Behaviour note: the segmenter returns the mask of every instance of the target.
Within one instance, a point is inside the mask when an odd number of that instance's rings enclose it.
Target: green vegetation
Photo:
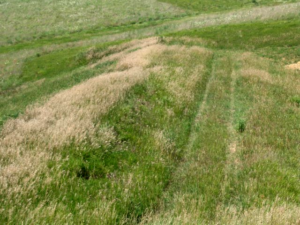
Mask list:
[[[207,41],[208,46],[212,48],[236,50],[249,51],[257,52],[260,56],[270,57],[274,59],[281,60],[285,63],[299,61],[299,57],[300,45],[299,41],[300,37],[300,19],[288,19],[290,20],[285,20],[262,22],[255,22],[243,24],[229,25],[220,26],[184,31],[168,35],[174,37],[194,37],[204,39]],[[175,40],[172,42],[176,43]]]
[[[216,0],[212,1],[208,0],[200,0],[196,1],[192,0],[160,0],[161,2],[165,2],[173,4],[185,9],[187,9],[199,12],[214,12],[227,10],[231,10],[239,8],[255,6],[262,5],[268,5],[279,4],[280,2],[281,1],[273,0],[243,0],[239,1],[233,0]],[[289,1],[285,1],[285,3],[292,2],[297,2],[294,0],[287,0]]]
[[[2,0],[0,6],[0,24],[3,24],[0,28],[1,37],[0,38],[0,45],[4,45],[44,38],[68,34],[85,30],[89,30],[93,33],[95,29],[100,30],[110,27],[124,25],[133,23],[140,23],[169,18],[186,13],[182,10],[169,4],[161,3],[154,0],[145,1],[133,0],[112,0],[108,1],[104,0],[97,1],[93,0],[87,0],[79,2],[72,2],[64,0],[59,0],[54,2],[50,2],[46,0],[37,1],[9,0]]]
[[[175,171],[171,182],[161,204],[160,210],[154,215],[144,217],[146,224],[190,224],[191,220],[193,224],[282,224],[286,223],[294,224],[298,221],[300,189],[297,176],[299,164],[299,147],[295,130],[299,129],[300,118],[296,108],[287,101],[288,96],[300,91],[293,88],[286,90],[297,78],[296,74],[288,74],[288,81],[284,78],[287,74],[277,67],[281,76],[268,81],[256,74],[256,68],[269,70],[269,62],[254,55],[237,54],[232,52],[222,51],[219,57],[215,57],[213,74],[207,90],[207,95],[198,112],[198,118],[195,122],[192,136],[198,138],[192,138],[190,144],[186,150],[182,162]],[[248,120],[246,130],[240,119],[241,115]],[[243,132],[233,129],[237,121]],[[272,218],[268,217],[269,210],[282,213],[272,213]],[[283,141],[285,137],[289,141]]]
[[[85,68],[85,66],[104,56],[111,54],[118,50],[117,48],[108,49],[112,46],[125,42],[118,42],[106,43],[101,45],[95,46],[90,50],[87,48],[73,48],[47,53],[39,53],[27,59],[24,64],[20,75],[10,75],[1,81],[0,110],[0,126],[9,118],[16,118],[19,114],[23,112],[28,105],[41,101],[44,97],[73,86],[85,80],[98,75],[113,68],[114,62],[106,62],[92,69],[90,68]],[[91,51],[93,52],[93,57],[88,57]]]
[[[100,213],[103,221],[108,224],[112,224],[125,222],[132,223],[139,221],[145,212],[156,207],[161,196],[171,177],[172,171],[181,159],[183,149],[187,142],[196,108],[203,95],[210,72],[211,53],[205,49],[185,50],[178,54],[177,48],[156,56],[150,67],[163,66],[171,71],[167,74],[160,72],[152,73],[147,81],[133,87],[127,94],[124,100],[119,103],[105,116],[95,121],[95,126],[99,127],[96,135],[98,146],[92,144],[92,137],[79,145],[71,144],[61,149],[54,149],[52,154],[54,159],[61,155],[61,160],[49,160],[48,165],[50,174],[46,172],[37,179],[35,188],[26,190],[20,195],[16,195],[13,199],[26,205],[25,200],[31,198],[31,204],[26,206],[26,210],[17,207],[12,215],[1,215],[2,223],[12,223],[28,219],[27,217],[36,207],[42,206],[44,201],[49,206],[59,205],[54,214],[47,214],[41,217],[37,214],[32,216],[33,220],[28,220],[29,223],[46,220],[52,223],[61,223],[66,220],[58,215],[72,215],[68,220],[77,223],[97,223],[99,217],[95,216],[95,212]],[[107,203],[109,213],[98,211],[99,207],[103,210]],[[84,206],[83,212],[77,213],[78,205]],[[49,176],[56,178],[51,182],[45,182]],[[195,60],[199,63],[199,67],[193,67]],[[176,73],[176,67],[184,69],[184,73],[180,70]],[[99,194],[106,197],[99,202]],[[112,132],[108,138],[103,138],[108,132]],[[1,200],[8,193],[2,192]],[[182,53],[186,54],[186,59],[182,60]],[[203,71],[202,67],[209,67]],[[169,80],[173,80],[172,87]],[[5,204],[8,210],[10,205]],[[12,206],[17,202],[11,202]]]
[[[260,8],[255,6],[280,4],[274,0],[250,1],[209,1],[171,0],[155,1],[121,0],[101,1],[88,0],[77,2],[60,0],[55,3],[47,1],[0,0],[1,27],[3,35],[0,40],[0,224],[179,224],[299,224],[300,206],[300,156],[299,141],[300,119],[300,64],[300,35],[299,4]],[[236,11],[195,16],[197,14],[237,9],[244,8]],[[131,40],[143,37],[151,38]]]

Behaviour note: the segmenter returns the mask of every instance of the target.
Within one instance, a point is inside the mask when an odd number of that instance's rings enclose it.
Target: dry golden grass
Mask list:
[[[156,147],[162,151],[168,152],[168,150],[173,149],[175,145],[175,143],[174,143],[169,139],[168,139],[164,133],[164,131],[158,130],[159,131],[155,131],[153,135],[155,139],[155,143]]]
[[[35,106],[27,109],[25,113],[18,119],[8,121],[3,128],[1,135],[1,144],[0,151],[2,160],[7,160],[6,165],[2,169],[0,173],[2,187],[12,183],[17,183],[20,177],[28,173],[32,175],[32,177],[36,176],[35,171],[39,170],[40,163],[50,158],[49,150],[62,147],[73,141],[77,143],[83,142],[88,137],[93,137],[95,130],[94,120],[98,117],[106,113],[113,104],[117,102],[130,87],[146,78],[148,73],[140,68],[136,67],[124,72],[115,72],[110,74],[106,74],[92,79],[84,83],[62,92],[54,96],[44,106]]]
[[[192,68],[187,68],[192,70],[192,74],[187,76],[187,69],[180,66],[185,61],[193,60],[193,55],[200,55],[205,59],[213,54],[210,50],[204,48],[193,46],[195,47],[187,48],[182,46],[172,45],[164,53],[171,56],[173,61],[178,63],[179,66],[173,68],[169,70],[163,72],[169,74],[169,76],[162,76],[158,79],[170,79],[167,86],[167,90],[175,96],[176,96],[175,100],[180,104],[180,102],[187,101],[189,102],[194,101],[194,93],[190,90],[194,90],[195,86],[197,85],[197,81],[199,81],[199,75],[204,73],[204,65],[200,62],[195,64]],[[199,57],[199,62],[201,59]]]
[[[214,53],[206,49],[198,47],[166,46],[158,43],[156,38],[137,40],[108,50],[119,52],[103,58],[104,54],[95,56],[103,59],[98,62],[118,60],[117,71],[93,78],[68,90],[58,93],[43,105],[30,106],[23,115],[17,119],[8,121],[1,132],[0,141],[0,160],[1,164],[0,179],[0,190],[7,193],[7,201],[18,199],[18,195],[28,191],[33,190],[42,172],[47,173],[46,161],[52,158],[52,151],[74,142],[76,144],[84,143],[88,138],[96,147],[100,142],[109,144],[116,139],[113,129],[102,124],[96,128],[95,121],[100,119],[116,102],[120,101],[128,89],[134,85],[145,80],[150,73],[154,72],[155,79],[162,80],[167,90],[178,104],[195,101],[195,91],[197,83],[201,80],[206,69],[204,62]],[[209,81],[195,121],[195,130],[218,109],[219,105],[211,103],[212,99],[217,99],[225,93],[230,106],[228,118],[229,122],[228,156],[226,172],[230,175],[235,170],[240,170],[242,166],[235,166],[241,163],[238,158],[240,149],[244,147],[239,138],[234,137],[233,116],[235,104],[235,79],[231,83],[231,89],[221,80],[229,77],[240,76],[247,79],[254,91],[258,90],[259,95],[254,96],[255,102],[249,111],[248,128],[251,132],[255,132],[255,122],[260,120],[261,112],[268,109],[270,102],[263,85],[280,85],[287,88],[299,88],[299,82],[295,82],[297,78],[294,72],[282,70],[286,76],[275,77],[269,73],[271,61],[257,57],[254,53],[245,53],[240,55],[236,54],[231,59],[238,60],[241,64],[241,68],[236,74],[230,75],[221,68],[216,72],[212,69],[214,89],[210,89],[211,81]],[[229,206],[222,203],[217,207],[214,220],[206,222],[200,212],[205,204],[204,195],[196,200],[194,196],[178,190],[171,201],[175,204],[166,211],[155,213],[151,212],[142,218],[141,224],[299,224],[300,207],[296,205],[274,201],[266,202],[260,207],[254,206],[243,211],[233,205]],[[20,216],[27,219],[26,223],[43,223],[44,218],[52,218],[59,223],[72,223],[74,219],[65,206],[54,202],[40,202],[29,215]],[[118,217],[115,207],[115,202],[106,200],[101,192],[96,197],[100,199],[97,209],[91,212],[92,218],[105,224],[110,222]],[[243,162],[246,166],[260,161],[269,160],[277,162],[278,155],[262,141],[257,137],[253,155]],[[120,176],[119,181],[124,183],[123,198],[125,204],[130,203],[132,194],[129,190],[134,189],[138,179],[140,191],[146,182],[142,174],[134,175],[130,173]],[[189,161],[186,166],[178,168],[178,173],[182,174],[176,181],[184,181],[186,175],[198,179],[202,162],[198,159],[206,155],[195,154],[195,161]],[[155,142],[155,146],[163,152],[168,152],[174,148],[174,144],[168,137],[165,130],[156,129],[152,132]],[[255,195],[258,179],[249,179],[245,184],[249,196]],[[76,207],[80,217],[86,217],[83,211],[89,208],[88,202]],[[191,150],[199,132],[191,135],[188,149]],[[218,64],[232,66],[223,58]],[[43,182],[50,183],[56,178],[50,176]],[[193,156],[191,152],[187,152],[185,156]],[[67,213],[55,215],[56,211]],[[169,110],[168,115],[174,115],[173,111]],[[258,85],[261,81],[266,82],[262,85]],[[162,61],[166,59],[170,60],[165,63]],[[211,104],[209,109],[205,104]],[[12,211],[19,206],[13,206]]]
[[[178,194],[175,198],[178,205],[174,205],[173,211],[163,214],[155,214],[149,213],[140,224],[157,225],[197,225],[201,224],[220,225],[228,224],[229,225],[255,225],[259,224],[270,225],[298,225],[300,222],[299,216],[300,212],[300,207],[296,205],[290,205],[286,204],[282,205],[276,203],[270,204],[265,204],[260,208],[255,207],[244,211],[239,210],[234,207],[219,207],[216,211],[216,217],[214,221],[205,221],[201,218],[199,213],[201,206],[201,200],[190,200],[190,197]]]
[[[88,138],[93,142],[92,144],[97,145],[97,141],[94,139],[96,128],[94,122],[107,112],[113,105],[123,97],[125,92],[131,87],[147,78],[149,70],[144,68],[148,65],[151,54],[157,53],[166,49],[160,45],[154,45],[131,53],[120,59],[119,66],[127,65],[127,69],[123,71],[119,71],[106,74],[93,78],[68,90],[62,91],[51,98],[42,106],[39,105],[28,107],[24,114],[17,119],[8,121],[4,126],[0,138],[0,158],[2,166],[0,173],[0,185],[1,189],[11,189],[10,192],[20,192],[25,190],[24,184],[16,185],[23,177],[26,182],[38,176],[39,173],[45,169],[45,162],[51,158],[51,151],[72,143],[78,144],[84,142]],[[100,138],[108,142],[115,137],[110,128],[100,128],[101,133]]]
[[[156,45],[145,46],[145,47],[133,52],[131,52],[124,56],[119,58],[119,62],[118,62],[116,67],[118,70],[122,70],[134,67],[137,64],[141,66],[146,67],[149,63],[149,62],[146,58],[146,56],[155,54],[156,53],[162,51],[166,49],[166,46],[159,44],[154,44]]]
[[[109,61],[118,60],[123,57],[124,57],[129,53],[132,51],[145,48],[152,45],[157,44],[157,38],[155,37],[150,37],[152,38],[148,38],[139,40],[133,40],[120,45],[114,46],[109,47],[106,51],[98,53],[95,48],[90,49],[90,50],[87,57],[90,58],[97,58],[101,59],[97,62],[90,65],[90,68],[93,68],[101,63],[103,63]],[[105,57],[106,54],[112,52],[116,52],[112,54],[109,54],[111,55]]]
[[[281,205],[274,203],[271,205],[266,205],[260,208],[251,208],[243,212],[242,212],[237,209],[233,207],[225,208],[221,208],[217,210],[216,223],[211,223],[220,225],[225,224],[233,224],[254,225],[258,224],[273,225],[290,225],[294,224],[295,225],[300,224],[300,218],[299,220],[300,211],[300,207],[296,205],[289,205],[287,204]]]
[[[269,65],[270,61],[267,59],[259,56],[252,52],[245,52],[236,56],[238,57],[237,59],[243,63],[243,68],[248,69],[254,69],[267,70],[269,69]]]
[[[141,63],[141,61],[138,62],[134,60],[143,60],[145,59],[140,58],[144,56],[140,55],[141,54],[145,55],[145,54],[149,53],[150,47],[156,44],[157,44],[157,38],[155,37],[151,37],[153,38],[149,38],[140,40],[134,40],[128,43],[126,43],[116,47],[111,47],[114,48],[118,48],[119,50],[115,53],[103,58],[97,62],[91,65],[91,67],[94,67],[101,63],[108,62],[106,61],[121,60],[118,64],[119,69],[123,67],[126,67],[126,65],[120,65],[126,63],[125,60],[129,61],[129,60],[133,61],[133,64],[137,63]],[[148,64],[145,60],[144,65],[145,63]]]
[[[249,69],[245,69],[241,71],[241,75],[243,76],[252,78],[261,80],[262,81],[272,83],[272,78],[271,76],[267,71],[253,68],[247,68]]]
[[[73,215],[70,213],[61,213],[64,212],[69,212],[66,206],[60,203],[59,204],[52,202],[49,204],[45,202],[41,202],[33,211],[26,215],[20,215],[21,217],[25,217],[27,221],[22,221],[26,224],[48,224],[44,222],[49,218],[53,219],[52,220],[51,224],[73,224],[75,223]],[[108,224],[112,222],[110,221],[116,220],[117,216],[116,210],[112,207],[113,203],[103,200],[98,202],[98,204],[96,209],[91,212],[91,217],[87,218],[84,209],[89,208],[88,204],[81,204],[76,207],[76,211],[80,212],[78,216],[82,217],[91,224],[93,224],[97,221],[101,221],[104,224]]]

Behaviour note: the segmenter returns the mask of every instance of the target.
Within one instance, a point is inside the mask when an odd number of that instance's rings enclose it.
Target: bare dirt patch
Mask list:
[[[300,70],[300,61],[297,63],[291,64],[286,66],[287,69],[298,70]]]

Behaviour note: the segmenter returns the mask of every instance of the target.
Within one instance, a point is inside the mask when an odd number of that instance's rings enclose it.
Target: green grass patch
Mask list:
[[[170,34],[169,36],[176,37],[183,37],[185,36],[197,38],[201,38],[207,40],[207,45],[213,48],[224,49],[254,51],[258,52],[261,56],[269,57],[280,60],[291,62],[298,60],[299,62],[299,54],[300,48],[299,44],[300,34],[300,20],[296,19],[292,19],[288,20],[284,20],[262,22],[242,23],[244,24],[227,25],[191,30]]]
[[[273,0],[244,0],[240,1],[232,0],[217,0],[213,1],[207,0],[161,0],[159,1],[170,3],[178,6],[182,8],[194,11],[203,13],[203,12],[207,13],[208,12],[216,12],[220,11],[231,10],[240,8],[256,6],[263,5],[273,5],[280,4],[279,1]],[[287,0],[289,1],[285,1],[285,3],[290,2],[297,2],[294,0]]]
[[[72,48],[74,49],[69,49],[58,51],[53,52],[44,55],[39,53],[35,56],[27,59],[24,64],[20,78],[22,82],[34,81],[45,78],[49,79],[59,75],[59,74],[73,70],[88,63],[88,60],[82,55],[78,56],[78,52],[84,51],[82,48]]]
[[[20,75],[11,75],[2,81],[1,85],[0,106],[0,127],[8,118],[15,118],[24,111],[27,106],[41,100],[45,97],[64,89],[69,88],[85,80],[102,73],[108,71],[114,67],[115,62],[109,62],[100,64],[94,68],[85,68],[88,64],[100,59],[103,57],[118,51],[117,45],[126,42],[124,41],[119,41],[117,42],[108,43],[97,45],[90,49],[86,47],[84,48],[72,48],[59,51],[55,51],[48,53],[40,53],[25,60],[22,71]],[[108,48],[112,46],[116,46],[116,48]],[[93,54],[91,56],[91,50]]]

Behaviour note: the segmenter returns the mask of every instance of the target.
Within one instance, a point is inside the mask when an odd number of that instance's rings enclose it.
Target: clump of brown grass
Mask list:
[[[267,71],[254,68],[247,68],[249,69],[245,69],[241,70],[241,75],[246,77],[259,79],[260,80],[266,82],[272,83],[272,78],[271,76]]]
[[[209,224],[213,225],[234,224],[256,225],[257,224],[280,225],[299,224],[300,222],[299,216],[300,212],[300,207],[296,205],[282,204],[273,203],[269,205],[267,204],[259,208],[255,207],[242,211],[233,206],[226,207],[224,206],[218,207],[216,211],[216,218],[212,221],[207,221],[202,218],[200,213],[201,204],[201,200],[192,200],[186,195],[179,195],[174,196],[175,204],[172,211],[162,214],[156,214],[150,213],[144,217],[141,224],[162,225],[171,224],[175,225],[188,224]]]
[[[268,70],[270,66],[270,60],[267,59],[259,56],[254,53],[250,52],[245,52],[237,56],[242,63],[244,68],[253,68],[263,70]]]
[[[127,56],[132,50],[137,49],[143,50],[144,48],[157,44],[157,38],[155,37],[151,37],[153,38],[148,38],[140,40],[134,40],[127,43],[123,44],[119,46],[111,47],[116,49],[112,50],[116,53],[110,55],[106,57],[103,57],[106,54],[101,55],[102,57],[98,57],[100,60],[97,62],[91,65],[92,68],[96,66],[100,63],[106,62],[108,61],[119,60],[125,57],[130,57],[128,56]],[[134,55],[137,53],[133,52],[132,51],[132,55]]]
[[[173,149],[175,145],[171,140],[167,138],[164,132],[165,131],[155,131],[153,135],[155,140],[155,144],[157,148],[161,150],[163,152],[167,152],[172,149]]]
[[[251,208],[243,212],[236,209],[235,207],[221,208],[217,210],[216,222],[212,224],[242,224],[251,225],[260,224],[279,225],[300,224],[299,214],[300,216],[300,210],[299,206],[285,204],[281,205],[274,204],[270,206],[264,206],[260,208]]]
[[[172,65],[172,69],[164,72],[165,76],[160,76],[159,79],[169,79],[167,83],[167,89],[175,98],[176,102],[189,102],[194,101],[194,95],[193,91],[201,78],[202,73],[203,74],[205,66],[203,64],[208,57],[213,53],[209,50],[201,47],[192,46],[194,47],[189,48],[181,46],[173,45],[166,49],[165,54],[171,56],[173,62],[176,62],[177,66]],[[185,67],[188,62],[191,62],[196,59],[194,58],[192,58],[196,56],[200,57],[198,63],[188,68]]]

